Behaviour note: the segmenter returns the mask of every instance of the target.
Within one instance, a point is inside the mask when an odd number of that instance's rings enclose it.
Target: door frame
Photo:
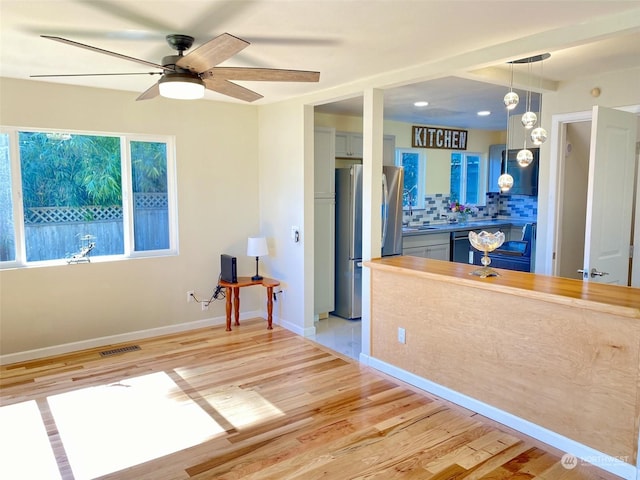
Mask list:
[[[561,210],[560,206],[563,198],[562,183],[564,171],[562,160],[566,141],[566,124],[586,121],[593,122],[593,110],[552,115],[552,122],[550,142],[549,192],[551,197],[546,220],[548,225],[547,234],[544,240],[547,244],[552,246],[552,252],[557,253],[560,247],[561,233],[560,225],[561,217]],[[542,268],[536,270],[556,276],[558,271],[557,255],[546,255],[546,258],[539,259]],[[640,244],[640,217],[636,209],[634,245]],[[620,107],[615,109],[636,114],[640,123],[640,105]],[[631,271],[636,272],[640,267],[640,255],[634,255]],[[640,193],[638,191],[636,204],[640,204]]]

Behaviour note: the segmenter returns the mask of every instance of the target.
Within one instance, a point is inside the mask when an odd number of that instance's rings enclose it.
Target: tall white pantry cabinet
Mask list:
[[[337,131],[333,128],[316,127],[314,137],[314,314],[319,318],[323,318],[330,312],[334,311],[335,288],[335,179],[336,157],[346,161],[350,164],[362,162],[362,134],[358,133]],[[383,135],[383,164],[393,166],[395,159],[395,135]],[[349,154],[345,154],[345,149],[349,150]]]
[[[323,316],[334,310],[335,270],[335,147],[336,133],[335,129],[316,127],[314,138],[314,315]]]

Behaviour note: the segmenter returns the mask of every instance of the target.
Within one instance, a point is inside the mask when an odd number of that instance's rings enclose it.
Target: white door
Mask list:
[[[593,110],[587,201],[585,251],[583,269],[584,280],[623,285],[628,285],[631,228],[635,170],[635,148],[637,121],[636,115],[627,112],[595,106]]]

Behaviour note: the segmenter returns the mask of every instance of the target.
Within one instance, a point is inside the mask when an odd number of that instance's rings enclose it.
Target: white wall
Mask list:
[[[222,321],[225,315],[224,301],[217,301],[204,313],[197,304],[186,302],[186,290],[195,290],[198,296],[210,296],[217,282],[221,252],[237,255],[241,274],[252,273],[255,260],[246,256],[246,240],[248,236],[280,230],[268,224],[261,230],[258,190],[258,108],[254,106],[207,101],[177,101],[160,98],[136,103],[134,93],[2,78],[0,82],[0,122],[5,125],[105,132],[150,133],[174,135],[176,144],[179,238],[179,256],[85,264],[16,269],[0,271],[0,350],[4,356],[19,352],[48,353],[40,350],[73,343],[77,347],[88,341],[100,342],[139,331],[167,328],[179,328],[205,319],[207,323]],[[264,292],[254,287],[242,289],[241,312],[264,310]],[[274,205],[274,210],[288,210],[289,197]],[[280,159],[282,166],[292,159],[283,147]],[[277,176],[288,170],[280,167],[270,174]],[[273,253],[289,257],[282,249]],[[299,137],[298,132],[292,132],[291,138]]]
[[[552,116],[577,112],[590,111],[595,104],[610,108],[640,105],[640,67],[634,69],[617,72],[609,72],[571,82],[561,83],[557,91],[552,93],[545,93],[543,97],[543,115],[542,124],[549,132],[550,138],[541,146],[540,161],[537,244],[536,249],[536,264],[535,271],[539,273],[551,274],[550,268],[553,251],[553,225],[548,220],[553,214],[556,204],[555,190],[551,189],[551,180],[555,177],[556,165],[552,165],[552,159],[559,154],[551,151],[552,139]],[[594,87],[599,87],[601,92],[600,97],[592,97],[591,92]]]
[[[315,331],[313,325],[313,135],[313,109],[295,101],[291,101],[261,107],[259,115],[259,169],[260,191],[259,204],[262,230],[271,240],[270,248],[274,250],[274,255],[265,260],[274,276],[282,281],[282,286],[285,290],[285,297],[275,306],[282,325],[300,335],[312,335]],[[292,226],[300,227],[300,242],[295,243],[290,235]]]

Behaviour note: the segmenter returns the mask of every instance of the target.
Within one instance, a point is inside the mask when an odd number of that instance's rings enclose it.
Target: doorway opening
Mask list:
[[[599,116],[600,124],[594,123],[592,114],[616,111],[596,106],[593,111],[579,112],[554,116],[551,151],[550,188],[553,203],[549,207],[547,242],[553,246],[553,253],[544,262],[544,270],[554,275],[569,278],[584,279],[584,272],[579,272],[587,267],[587,278],[614,284],[640,287],[640,244],[640,227],[640,155],[637,141],[640,137],[640,106],[624,108],[636,117],[629,117],[629,113],[618,112],[627,116],[627,124],[632,135],[626,137],[614,137],[620,133]],[[606,258],[617,256],[624,261],[624,271],[610,274],[608,266],[603,273],[591,267],[606,264]],[[602,145],[617,145],[624,138],[628,138],[626,150],[606,148],[603,155]],[[614,165],[612,158],[623,156],[628,159],[626,165]],[[613,132],[614,138],[601,137],[602,131]],[[604,253],[594,263],[592,253]],[[618,240],[618,246],[613,249],[613,242],[608,239]],[[600,181],[600,189],[593,187]]]

